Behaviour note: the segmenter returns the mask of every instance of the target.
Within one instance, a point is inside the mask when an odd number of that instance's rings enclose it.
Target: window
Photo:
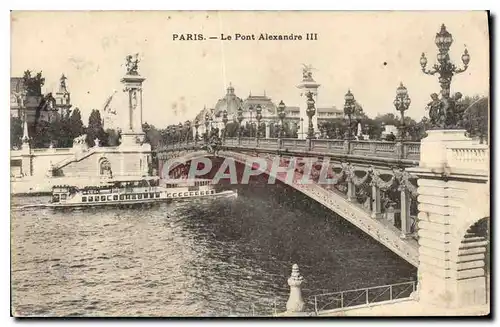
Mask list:
[[[87,197],[85,196],[82,197],[82,202],[87,202]]]
[[[93,196],[89,196],[88,199],[89,202],[93,202]]]
[[[106,201],[106,196],[101,196],[101,201]]]
[[[67,195],[66,194],[62,194],[61,196],[61,200],[66,200],[67,199]]]
[[[147,199],[148,197],[148,193],[144,193],[144,199]]]
[[[112,196],[110,195],[107,196],[107,201],[111,201],[112,200]]]
[[[53,202],[59,202],[59,195],[57,194],[56,193],[53,197],[52,203]]]
[[[160,194],[161,193],[157,192],[155,197],[158,198],[160,197]]]
[[[120,195],[120,200],[124,200],[124,195]]]
[[[190,194],[188,192],[184,192],[184,196],[188,197],[187,196]]]
[[[99,196],[95,196],[95,198],[94,198],[97,203],[99,200]]]
[[[126,200],[129,200],[130,199],[130,195],[128,193],[126,196]]]
[[[149,197],[152,198],[154,198],[154,193],[149,193]]]
[[[176,193],[172,193],[172,197],[177,197],[177,194]]]
[[[137,198],[140,199],[142,199],[142,194],[137,194]]]
[[[132,194],[131,197],[132,200],[135,200],[136,199],[136,195],[134,194]]]
[[[116,200],[114,201],[118,200],[118,195],[114,195],[113,198],[113,200]]]

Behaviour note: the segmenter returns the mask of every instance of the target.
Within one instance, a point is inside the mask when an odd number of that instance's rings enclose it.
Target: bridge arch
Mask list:
[[[414,244],[405,239],[400,237],[400,234],[389,228],[379,220],[372,217],[371,213],[356,205],[344,196],[336,192],[330,191],[315,183],[307,184],[296,183],[290,182],[288,178],[283,178],[282,174],[276,174],[274,170],[267,169],[263,173],[290,186],[331,210],[348,221],[404,259],[414,266],[418,266],[418,249]],[[180,151],[176,153],[170,153],[169,157],[160,168],[163,176],[171,170],[190,161],[208,157],[217,157],[225,159],[229,159],[253,169],[250,165],[254,163],[256,156],[267,161],[269,168],[271,162],[283,157],[278,155],[260,154],[253,153],[247,154],[239,152],[227,151],[221,151],[215,156],[204,151]],[[344,175],[354,174],[356,169],[349,166],[343,166]]]

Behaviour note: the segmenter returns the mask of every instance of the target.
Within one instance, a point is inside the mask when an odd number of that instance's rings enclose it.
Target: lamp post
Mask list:
[[[183,127],[182,123],[180,123],[178,124],[179,138],[178,142],[180,146],[180,144],[182,141],[182,131]]]
[[[307,96],[307,106],[306,113],[308,117],[308,133],[307,138],[309,139],[313,139],[314,137],[314,129],[312,121],[312,117],[314,116],[316,111],[315,108],[315,102],[313,98],[313,94],[309,91],[306,96]]]
[[[242,131],[242,122],[244,118],[243,117],[243,108],[240,106],[238,109],[237,118],[238,124],[239,122],[238,134],[238,138],[241,139]]]
[[[303,138],[303,133],[304,135],[303,130],[303,119],[301,116],[300,120],[301,130],[301,138]]]
[[[260,105],[257,105],[256,108],[256,113],[257,127],[256,131],[257,145],[260,137],[260,124],[262,117],[262,109]]]
[[[344,114],[347,116],[348,120],[348,127],[346,137],[347,141],[352,139],[352,115],[354,114],[355,106],[355,100],[353,95],[349,89],[346,95],[345,94]]]
[[[194,122],[195,132],[195,143],[196,145],[198,141],[199,133],[198,135],[199,121],[197,117]]]
[[[188,144],[191,133],[191,123],[188,119],[185,123],[186,131],[186,144]]]
[[[249,106],[250,118],[250,126],[251,128],[250,133],[250,137],[252,137],[253,124],[252,116],[253,112],[254,109],[252,105]]]
[[[222,121],[224,125],[224,129],[223,138],[224,140],[226,136],[226,127],[228,120],[228,114],[226,109],[224,109],[222,115],[223,116]]]
[[[453,36],[446,30],[446,26],[442,24],[440,31],[435,37],[435,43],[438,48],[437,61],[430,70],[426,69],[427,63],[427,59],[424,52],[420,58],[420,64],[422,68],[422,72],[429,75],[434,75],[437,73],[439,76],[438,80],[441,88],[441,100],[435,93],[431,95],[432,101],[428,104],[429,116],[431,124],[431,128],[437,128],[456,129],[461,127],[463,115],[463,107],[456,104],[461,98],[461,94],[457,93],[450,99],[450,86],[453,75],[461,73],[467,70],[470,60],[470,56],[466,48],[461,57],[464,67],[459,68],[450,62],[449,51],[450,47],[453,42]]]
[[[285,111],[286,106],[282,100],[281,100],[278,106],[278,118],[280,119],[279,136],[277,137],[282,138],[283,138],[284,134],[284,121],[283,123],[286,114]]]
[[[399,84],[401,85],[397,88],[396,93],[396,97],[394,101],[394,105],[396,109],[396,110],[400,112],[401,116],[400,134],[399,136],[401,141],[404,141],[406,137],[406,130],[404,112],[409,108],[411,101],[410,97],[408,96],[408,92],[406,87],[401,83]]]
[[[205,137],[207,142],[209,138],[209,123],[210,125],[209,121],[210,115],[209,117],[208,111],[205,115]]]

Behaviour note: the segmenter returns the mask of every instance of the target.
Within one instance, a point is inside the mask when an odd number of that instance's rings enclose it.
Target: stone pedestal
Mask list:
[[[484,262],[487,242],[485,238],[468,231],[479,220],[489,217],[489,192],[487,183],[489,174],[488,170],[471,172],[466,165],[477,154],[474,141],[465,137],[463,130],[428,130],[428,137],[421,141],[421,158],[419,167],[407,169],[408,172],[418,176],[418,210],[419,263],[418,272],[419,279],[418,298],[423,304],[447,308],[459,308],[469,306],[486,304],[486,286]],[[449,154],[458,148],[468,160],[455,159]]]
[[[420,150],[420,167],[425,167],[430,169],[435,168],[445,168],[447,161],[447,147],[452,146],[464,146],[473,145],[477,143],[473,140],[465,136],[465,130],[428,130],[426,138],[422,139]]]
[[[303,277],[300,274],[298,265],[294,264],[292,267],[292,271],[291,276],[288,280],[288,284],[290,287],[290,293],[289,298],[286,305],[286,311],[288,314],[304,312],[305,306],[302,296],[300,287],[303,281]]]
[[[125,111],[127,116],[127,121],[126,126],[123,126],[121,136],[121,144],[126,147],[129,147],[135,144],[141,145],[144,141],[145,135],[142,128],[142,84],[144,82],[145,78],[138,75],[133,75],[127,74],[120,80],[124,85],[123,93],[124,91],[126,93],[128,106]]]

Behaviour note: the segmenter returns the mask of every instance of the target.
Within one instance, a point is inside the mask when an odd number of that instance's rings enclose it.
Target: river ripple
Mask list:
[[[230,314],[250,314],[253,304],[257,313],[271,315],[275,301],[279,312],[284,310],[288,294],[287,280],[293,263],[298,263],[306,281],[303,285],[304,297],[328,291],[336,291],[415,280],[416,269],[344,220],[318,204],[288,187],[278,185],[261,187],[240,187],[238,198],[196,200],[191,202],[174,202],[148,209],[92,209],[83,211],[55,212],[49,209],[15,209],[21,205],[46,201],[44,197],[14,198],[12,216],[12,292],[13,312],[22,316],[223,316]]]

